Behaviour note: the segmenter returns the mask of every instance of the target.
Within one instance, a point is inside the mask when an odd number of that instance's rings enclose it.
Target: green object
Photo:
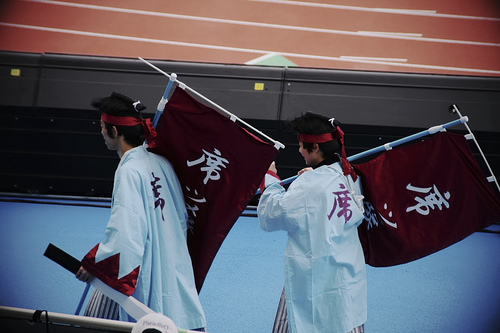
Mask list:
[[[276,53],[270,53],[252,60],[246,63],[247,64],[254,65],[269,66],[292,67],[297,67],[297,64],[294,63],[288,59],[281,55]]]

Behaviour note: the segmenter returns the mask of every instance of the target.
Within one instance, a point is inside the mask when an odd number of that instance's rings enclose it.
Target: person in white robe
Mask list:
[[[161,313],[173,320],[177,327],[203,330],[206,326],[206,318],[196,290],[192,265],[187,246],[187,213],[180,184],[171,164],[162,156],[149,152],[143,136],[137,134],[145,133],[149,143],[153,142],[155,131],[149,120],[142,119],[137,109],[140,104],[121,94],[114,93],[110,96],[93,102],[93,106],[101,111],[102,134],[108,149],[117,151],[120,160],[114,179],[111,214],[105,233],[105,239],[91,250],[84,258],[77,276],[81,281],[89,281],[95,276],[111,287],[127,295],[132,296],[156,312]],[[121,308],[118,315],[120,320],[132,321],[132,318]]]
[[[274,162],[270,167],[261,187],[263,191],[258,206],[258,216],[261,228],[266,231],[285,230],[288,234],[288,240],[285,252],[285,284],[284,293],[277,320],[283,315],[283,322],[275,323],[274,332],[316,332],[333,333],[364,332],[364,324],[367,319],[367,293],[366,270],[363,250],[356,230],[363,220],[363,209],[360,182],[346,158],[343,146],[343,134],[337,121],[310,112],[293,120],[290,125],[298,132],[299,150],[310,168],[302,170],[287,190],[281,185]]]

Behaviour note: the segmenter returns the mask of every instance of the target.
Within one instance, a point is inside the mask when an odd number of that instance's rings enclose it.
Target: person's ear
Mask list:
[[[117,130],[116,126],[112,126],[111,128],[112,138],[117,138],[118,134],[118,130]]]
[[[313,146],[313,151],[315,152],[319,151],[319,145],[316,143],[314,143]]]

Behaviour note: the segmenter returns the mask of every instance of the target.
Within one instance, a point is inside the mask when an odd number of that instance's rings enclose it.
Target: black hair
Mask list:
[[[142,120],[142,115],[140,111],[146,109],[146,106],[121,93],[114,91],[109,97],[105,97],[94,99],[91,103],[91,105],[102,113],[105,113],[112,116],[122,116],[134,117]],[[122,126],[110,124],[105,122],[105,127],[110,137],[113,137],[112,128],[114,125],[117,129],[118,135],[123,135],[126,142],[135,147],[140,145],[144,142],[145,138],[144,130],[142,124],[140,124],[133,126]]]
[[[337,126],[340,126],[340,122],[336,120],[333,120],[333,126],[328,117],[308,111],[304,114],[289,121],[289,126],[298,133],[303,134],[317,135],[322,134],[331,133],[335,135],[337,131]],[[338,138],[334,140],[322,143],[318,143],[318,146],[322,154],[323,158],[329,158],[334,157],[338,154],[341,154],[342,144]],[[313,142],[303,142],[303,148],[307,149],[308,152],[312,152],[314,144]]]

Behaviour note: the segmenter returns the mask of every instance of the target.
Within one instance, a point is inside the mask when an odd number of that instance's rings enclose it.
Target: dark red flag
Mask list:
[[[233,225],[254,195],[270,164],[276,157],[279,151],[272,144],[262,141],[234,122],[213,109],[198,102],[182,89],[177,87],[167,104],[157,127],[158,136],[155,140],[156,146],[152,151],[166,157],[173,165],[182,186],[189,216],[188,245],[192,260],[197,288],[199,292],[215,256],[223,241]]]
[[[385,152],[371,161],[361,164],[353,165],[356,171],[362,178],[363,189],[365,198],[365,219],[358,229],[367,263],[372,266],[390,266],[409,262],[441,250],[486,227],[500,220],[500,201],[474,157],[463,135],[442,132],[434,135],[427,140]]]

